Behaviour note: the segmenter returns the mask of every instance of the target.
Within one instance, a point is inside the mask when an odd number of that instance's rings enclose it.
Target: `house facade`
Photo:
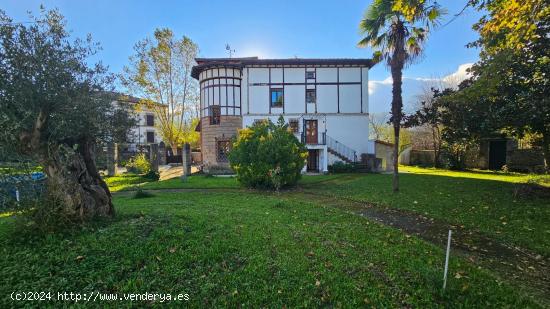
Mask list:
[[[241,128],[251,126],[254,122],[269,119],[275,122],[282,115],[296,136],[308,148],[308,160],[304,171],[317,172],[326,172],[329,165],[337,161],[350,162],[357,162],[363,154],[374,154],[374,143],[368,139],[368,72],[373,63],[368,59],[260,59],[251,56],[250,58],[197,58],[197,63],[192,72],[192,76],[198,80],[200,85],[200,98],[201,120],[200,124],[202,157],[205,171],[214,166],[228,167],[227,154],[231,146],[231,140]]]
[[[135,151],[141,145],[146,145],[156,143],[160,143],[162,139],[159,132],[155,111],[142,104],[138,106],[139,102],[139,98],[125,95],[117,95],[115,101],[112,102],[120,107],[128,109],[136,118],[136,126],[131,128],[128,138],[128,151]]]

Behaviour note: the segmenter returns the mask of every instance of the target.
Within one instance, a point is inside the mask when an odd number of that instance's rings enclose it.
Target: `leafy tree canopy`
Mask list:
[[[480,33],[480,39],[470,45],[481,47],[480,60],[472,69],[475,80],[473,87],[467,90],[472,100],[489,103],[491,107],[490,117],[494,120],[493,125],[518,137],[528,134],[542,135],[542,148],[545,156],[546,168],[550,171],[550,32],[550,4],[544,0],[508,1],[500,0],[486,1],[471,1],[471,4],[489,12],[473,27]]]
[[[129,59],[129,65],[125,66],[120,78],[130,94],[142,98],[140,102],[156,113],[158,121],[158,126],[164,141],[174,148],[181,145],[183,132],[186,126],[189,126],[193,118],[197,118],[199,114],[198,91],[197,81],[191,77],[191,71],[198,53],[198,46],[188,37],[176,38],[173,32],[166,28],[160,28],[155,30],[153,37],[148,37],[135,44],[134,53]]]
[[[71,40],[62,15],[56,10],[48,11],[42,8],[39,17],[29,16],[32,22],[24,24],[16,23],[0,10],[0,119],[0,149],[4,155],[11,155],[6,160],[28,157],[40,163],[48,177],[48,194],[70,214],[83,217],[114,214],[109,190],[99,175],[95,164],[94,153],[95,145],[102,142],[124,139],[133,123],[124,109],[113,108],[112,99],[104,90],[109,89],[113,78],[102,64],[88,65],[88,58],[96,53],[100,47],[89,38],[85,40]]]

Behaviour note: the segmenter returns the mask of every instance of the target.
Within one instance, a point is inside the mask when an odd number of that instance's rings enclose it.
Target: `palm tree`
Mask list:
[[[393,177],[393,192],[399,191],[398,165],[399,143],[399,134],[402,116],[402,71],[405,66],[411,64],[421,56],[423,51],[423,45],[426,41],[429,30],[439,24],[440,19],[444,12],[435,1],[403,0],[374,0],[367,10],[359,25],[360,33],[365,37],[357,44],[361,47],[369,46],[373,48],[375,62],[385,61],[390,68],[393,81],[392,90],[392,99],[391,120],[394,130],[394,138],[393,162],[394,168]]]

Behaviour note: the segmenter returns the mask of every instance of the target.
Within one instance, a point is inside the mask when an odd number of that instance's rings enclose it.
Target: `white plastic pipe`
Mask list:
[[[443,289],[447,288],[446,287],[447,278],[448,266],[450,252],[450,248],[452,231],[450,229],[448,235],[448,240],[447,245],[445,263],[444,272],[444,276]]]

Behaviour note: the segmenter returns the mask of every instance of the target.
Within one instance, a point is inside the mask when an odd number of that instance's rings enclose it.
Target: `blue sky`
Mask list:
[[[89,33],[102,45],[103,49],[98,56],[115,73],[119,73],[132,53],[133,45],[139,40],[152,33],[156,27],[170,27],[178,36],[187,35],[199,45],[201,57],[226,57],[225,44],[229,43],[236,51],[235,56],[258,56],[262,58],[287,58],[296,56],[306,58],[368,58],[373,54],[370,49],[357,48],[356,44],[359,39],[358,24],[370,1],[345,0],[331,1],[280,0],[276,1],[215,1],[211,0],[193,1],[90,0],[70,1],[0,0],[0,7],[17,21],[27,21],[26,10],[37,12],[40,4],[44,4],[47,8],[58,8],[67,19],[69,29],[73,31],[74,36],[83,37]],[[422,61],[406,69],[404,75],[412,80],[445,76],[454,72],[463,64],[475,62],[478,58],[478,50],[465,48],[465,44],[476,39],[477,34],[470,28],[480,15],[471,9],[450,24],[433,32],[426,47],[425,55]],[[384,96],[375,100],[382,110],[386,104],[385,93],[378,91],[388,84],[383,82],[389,75],[387,68],[380,64],[371,69],[370,78],[374,85],[379,80],[378,87],[373,87],[373,95]],[[468,0],[440,0],[440,4],[448,10],[447,21],[462,8]],[[404,89],[406,100],[410,100],[417,90],[408,90],[407,80]]]

